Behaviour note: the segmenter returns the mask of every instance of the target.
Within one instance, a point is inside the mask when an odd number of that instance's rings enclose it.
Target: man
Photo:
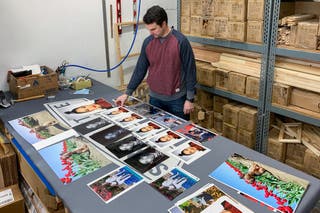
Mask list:
[[[147,12],[143,18],[145,24],[151,35],[146,38],[143,43],[140,56],[126,91],[125,93],[116,99],[115,104],[122,105],[138,86],[142,81],[148,72],[147,82],[149,86],[150,104],[151,104],[182,118],[188,120],[188,115],[194,108],[193,102],[195,90],[196,78],[196,70],[194,57],[190,43],[183,34],[173,29],[169,28],[167,15],[164,9],[159,6],[153,6],[147,10]]]

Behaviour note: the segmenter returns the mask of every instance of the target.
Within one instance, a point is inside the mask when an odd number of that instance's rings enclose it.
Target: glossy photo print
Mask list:
[[[113,120],[119,117],[128,115],[133,112],[131,112],[126,108],[121,106],[119,107],[115,107],[110,109],[105,112],[102,113],[102,115],[108,118],[108,119]]]
[[[68,130],[70,128],[60,122],[51,115],[48,111],[44,110],[24,117],[9,121],[9,123],[15,130],[17,132],[30,144],[34,144],[38,142],[49,138],[64,132]]]
[[[89,137],[100,144],[104,146],[106,146],[118,140],[131,134],[132,133],[128,130],[121,127],[117,125],[113,125],[106,129],[104,129],[95,133],[90,136]]]
[[[180,145],[170,152],[172,155],[179,159],[183,161],[184,163],[189,164],[194,161],[198,159],[210,151],[210,149],[203,146],[199,143],[192,141],[188,141]]]
[[[88,187],[106,203],[110,202],[116,198],[130,190],[136,186],[143,181],[143,180],[142,176],[141,176],[127,166],[124,166],[123,168],[117,169],[110,173],[88,184]]]
[[[309,182],[305,180],[279,170],[267,165],[245,158],[240,155],[235,153],[211,173],[209,176],[218,181],[269,206],[282,212],[289,213],[295,212],[296,209],[304,194],[307,189]]]
[[[172,200],[182,193],[186,190],[190,188],[200,180],[196,177],[187,172],[180,168],[174,168],[168,173],[151,183],[150,185],[170,200]]]
[[[77,131],[79,133],[83,135],[85,135],[92,132],[104,127],[105,127],[111,124],[110,122],[103,118],[96,118],[94,119],[79,125],[73,127],[73,129]]]
[[[169,128],[174,128],[185,123],[186,121],[182,120],[184,119],[179,119],[179,118],[175,116],[170,114],[163,111],[161,111],[151,116],[150,119],[151,119],[159,123],[164,126],[168,127]]]
[[[161,110],[153,106],[146,103],[141,103],[143,104],[139,104],[132,106],[130,106],[129,109],[143,116],[148,118],[153,115],[161,111]]]
[[[117,117],[119,118],[114,119],[114,123],[115,122],[120,126],[124,127],[124,128],[140,122],[144,120],[146,118],[136,113],[130,112],[130,113],[123,116]]]
[[[39,150],[40,154],[44,160],[64,184],[68,184],[84,176],[89,174],[102,167],[112,163],[106,156],[91,144],[88,140],[81,136],[69,138]]]
[[[164,148],[182,141],[186,139],[181,135],[176,132],[172,131],[173,130],[169,130],[167,131],[161,132],[150,138],[147,140],[149,141],[153,144],[160,148]]]
[[[105,147],[112,153],[116,156],[116,157],[121,158],[137,151],[147,146],[143,141],[139,139],[132,135],[129,135],[129,137],[124,138],[114,142],[106,145]]]
[[[216,134],[209,131],[194,124],[189,124],[177,130],[175,131],[177,131],[192,139],[197,141],[201,143],[205,142],[210,141],[216,136]]]
[[[129,129],[131,130],[133,134],[142,139],[148,137],[149,137],[158,133],[164,130],[165,130],[165,128],[158,124],[154,122],[150,121],[143,123],[137,126],[135,126]]]
[[[159,164],[169,158],[168,156],[158,150],[155,149],[151,147],[148,147],[140,152],[125,160],[125,162],[141,173],[143,173],[151,169]]]

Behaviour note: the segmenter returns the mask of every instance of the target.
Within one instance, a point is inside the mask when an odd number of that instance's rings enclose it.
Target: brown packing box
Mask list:
[[[180,28],[182,29],[180,29],[183,34],[190,34],[190,17],[188,16],[181,16],[181,23]]]
[[[228,15],[229,21],[243,22],[246,21],[247,15],[247,0],[230,0],[228,12]]]
[[[190,34],[192,35],[199,36],[201,35],[202,25],[202,18],[199,16],[191,16],[190,23],[191,24],[190,27]]]
[[[217,17],[226,17],[227,19],[229,12],[229,8],[230,0],[215,0],[214,3],[214,16]]]
[[[0,206],[0,213],[25,213],[24,203],[24,199],[20,190],[18,184],[17,184],[1,189],[1,192],[5,191],[3,190],[11,189],[13,195],[14,201],[2,206]]]
[[[263,31],[263,21],[248,21],[247,24],[247,42],[256,43],[262,43]]]
[[[189,17],[191,14],[191,0],[181,0],[181,16]]]
[[[230,139],[234,141],[237,141],[237,128],[229,124],[224,122],[223,125],[223,136]]]
[[[212,0],[201,0],[202,8],[202,15],[204,16],[213,17],[214,15],[214,1]]]
[[[298,25],[295,47],[309,49],[316,50],[318,46],[318,40],[317,36],[319,25],[319,21],[316,19],[314,20],[299,22]]]
[[[203,85],[206,86],[210,87],[214,87],[215,83],[215,68],[209,63],[199,66],[197,66],[197,79],[198,83]]]
[[[307,149],[305,153],[304,163],[305,167],[305,171],[310,174],[318,178],[320,178],[320,157],[316,156],[311,150]]]
[[[214,112],[214,116],[213,121],[214,119],[213,124],[213,126],[215,130],[221,133],[223,130],[223,115],[220,113]]]
[[[211,17],[209,17],[205,16],[207,17],[202,17],[201,20],[202,25],[201,34],[203,36],[209,36],[213,37],[214,35],[214,30],[213,25],[214,27],[214,19]]]
[[[272,103],[274,103],[285,106],[288,106],[290,99],[291,91],[291,87],[287,85],[285,85],[278,83],[274,83],[273,86],[272,99]]]
[[[237,128],[239,123],[238,124],[239,118],[239,112],[242,106],[242,105],[229,104],[225,104],[223,107],[223,119],[224,123],[226,123],[236,128]]]
[[[200,16],[204,15],[202,13],[202,6],[201,1],[197,0],[192,0],[190,1],[191,9],[191,16]]]
[[[18,183],[18,174],[17,165],[16,154],[11,144],[9,143],[3,144],[5,143],[1,143],[0,146],[0,188],[9,186]]]
[[[229,73],[230,71],[225,70],[217,68],[215,72],[215,85],[216,87],[221,89],[228,90],[228,83]]]
[[[293,88],[291,91],[290,101],[290,105],[298,106],[299,107],[316,112],[320,112],[320,94],[318,93],[313,92],[296,88]]]
[[[280,19],[287,16],[293,15],[295,13],[295,9],[296,1],[282,1],[280,5],[279,14],[279,19]]]
[[[286,153],[286,149],[287,145],[286,143],[282,143],[278,141],[280,131],[275,128],[274,128],[270,130],[269,134],[267,151],[267,155],[272,158],[281,162],[284,162]]]
[[[246,94],[245,93],[246,81],[246,75],[240,73],[232,72],[231,72],[230,71],[228,81],[229,79],[228,86],[228,90],[235,93],[242,95]]]
[[[210,93],[200,89],[197,89],[198,105],[199,103],[200,107],[205,108],[203,109],[211,111],[213,108],[213,94]]]
[[[287,144],[286,156],[286,160],[285,162],[290,165],[301,170],[301,166],[303,168],[305,153],[307,149],[303,144],[296,144],[290,143],[292,144]]]
[[[246,39],[246,31],[247,29],[246,22],[241,22],[229,21],[228,24],[228,39],[230,40],[244,42]]]
[[[215,16],[214,21],[215,36],[216,38],[227,39],[228,37],[228,18],[226,17],[216,17]]]
[[[251,98],[258,99],[259,97],[259,91],[260,79],[255,77],[249,76],[247,76],[246,83],[246,90],[245,92],[246,96]]]
[[[214,111],[222,114],[223,112],[223,106],[229,102],[230,101],[226,98],[225,98],[218,96],[214,96],[213,99],[213,109]]]
[[[41,66],[42,70],[44,67],[48,72],[48,74],[42,75],[43,74],[34,75],[30,75],[22,77],[14,77],[11,72],[8,72],[7,81],[8,79],[9,88],[11,93],[18,99],[22,99],[26,98],[54,93],[58,91],[58,77],[56,72],[55,72],[51,69],[45,66]]]
[[[240,129],[245,130],[250,132],[254,132],[256,130],[257,116],[257,109],[252,107],[246,106],[247,107],[242,107],[239,112],[239,127]]]
[[[254,132],[247,131],[242,129],[238,129],[237,138],[237,142],[249,148],[253,149],[255,148],[256,138],[256,133]]]
[[[248,0],[247,13],[247,20],[252,21],[262,21],[264,18],[264,4],[265,4],[264,0]]]

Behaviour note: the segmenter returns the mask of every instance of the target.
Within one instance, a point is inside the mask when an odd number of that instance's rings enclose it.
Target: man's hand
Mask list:
[[[194,104],[191,102],[187,100],[186,100],[184,104],[184,110],[183,108],[184,114],[190,114],[194,109]]]
[[[116,105],[119,106],[123,106],[128,97],[128,95],[126,94],[124,94],[120,96],[115,100]]]

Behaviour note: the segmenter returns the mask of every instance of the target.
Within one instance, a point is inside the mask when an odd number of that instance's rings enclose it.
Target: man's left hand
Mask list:
[[[186,100],[184,104],[184,110],[183,108],[184,114],[190,114],[194,109],[194,104],[191,102],[187,100]]]

